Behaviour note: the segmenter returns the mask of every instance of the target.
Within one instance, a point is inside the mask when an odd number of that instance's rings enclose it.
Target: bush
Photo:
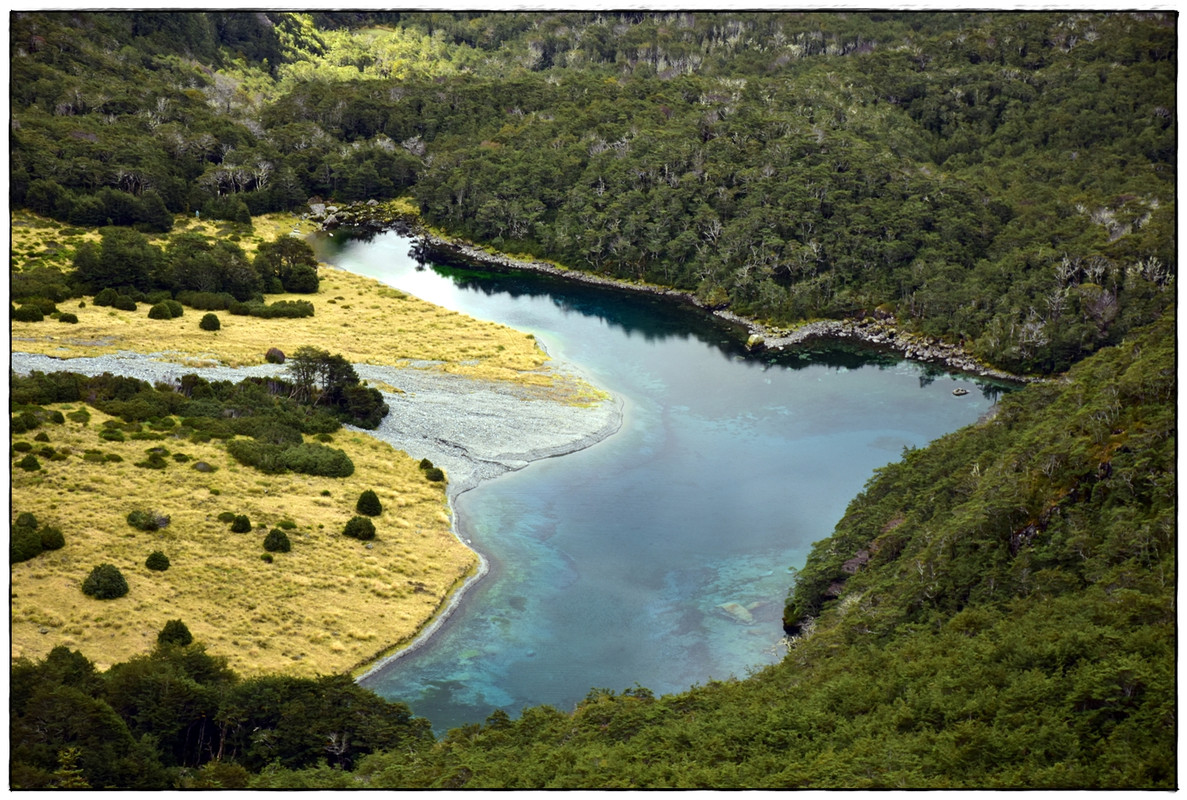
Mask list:
[[[236,516],[233,512],[226,511],[219,514],[217,518],[220,522],[227,524],[231,523],[235,520]]]
[[[169,559],[162,551],[153,551],[146,560],[145,565],[148,569],[155,571],[165,571],[172,565]]]
[[[221,327],[221,323],[217,315],[211,313],[207,313],[200,320],[199,326],[202,330],[211,331],[218,331]]]
[[[137,304],[134,299],[126,295],[117,295],[110,305],[117,309],[131,312],[137,310]]]
[[[44,319],[44,315],[41,309],[35,305],[30,304],[21,306],[12,312],[12,316],[13,320],[23,322],[39,322]]]
[[[38,523],[34,514],[28,512],[20,513],[14,523],[16,527],[36,528]]]
[[[176,300],[168,299],[161,302],[169,309],[171,316],[175,318],[183,316],[184,312],[184,308],[181,303],[177,302]]]
[[[119,294],[112,288],[108,287],[96,294],[93,301],[94,305],[99,306],[112,306]]]
[[[182,291],[177,294],[176,301],[182,304],[188,305],[194,309],[206,311],[227,310],[233,303],[237,302],[234,296],[228,293]]]
[[[291,549],[291,543],[286,533],[278,528],[273,528],[265,537],[263,541],[263,546],[266,551],[273,552],[289,552]]]
[[[13,450],[20,453],[27,453],[32,451],[33,446],[30,442],[24,441],[17,441],[12,446]]]
[[[34,558],[43,551],[40,537],[32,528],[22,527],[14,527],[11,532],[10,545],[10,563],[19,563]]]
[[[164,469],[168,464],[159,453],[151,452],[146,460],[138,462],[134,462],[135,466],[140,468],[155,469]]]
[[[152,306],[148,313],[148,318],[159,320],[169,320],[173,318],[172,310],[163,302]]]
[[[28,471],[36,471],[41,469],[40,463],[36,457],[32,453],[28,454],[17,463],[17,466],[22,469]]]
[[[296,523],[290,519],[285,518],[278,523],[278,527],[284,530],[292,530],[297,527]]]
[[[374,517],[379,516],[382,512],[382,506],[377,496],[373,490],[365,490],[360,495],[356,504],[356,511],[360,514]]]
[[[106,428],[99,433],[101,438],[107,441],[120,442],[126,441],[126,437],[124,436],[123,432],[117,429]]]
[[[118,568],[113,565],[105,563],[95,567],[82,584],[82,590],[84,594],[97,599],[114,599],[126,595],[129,590],[126,580]]]
[[[279,364],[285,363],[285,354],[277,348],[273,347],[268,350],[265,355],[265,358],[268,363]]]
[[[433,463],[427,458],[422,458],[419,464],[419,468],[422,470],[425,470],[433,468]]]
[[[439,468],[433,467],[424,471],[426,478],[432,482],[444,482],[446,478],[445,473]]]
[[[204,461],[198,461],[193,464],[192,468],[202,473],[214,473],[219,468]]]
[[[372,522],[369,518],[362,516],[354,516],[346,525],[343,531],[343,535],[361,540],[370,540],[375,538],[375,528]]]
[[[230,530],[235,533],[244,533],[249,532],[252,528],[251,522],[247,516],[243,515],[238,515],[233,518]]]
[[[187,626],[180,620],[168,620],[159,633],[157,639],[158,645],[170,645],[187,646],[193,642],[193,637]]]
[[[42,549],[47,550],[54,550],[61,549],[65,544],[65,539],[63,533],[59,528],[51,526],[44,526],[38,533]]]
[[[155,531],[165,527],[171,522],[170,516],[160,515],[153,511],[137,510],[133,510],[127,515],[126,520],[129,525],[139,530],[149,532]]]
[[[57,320],[62,323],[77,324],[79,321],[77,315],[73,313],[66,312],[59,315]]]

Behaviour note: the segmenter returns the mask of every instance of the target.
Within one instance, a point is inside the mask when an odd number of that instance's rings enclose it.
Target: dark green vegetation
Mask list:
[[[278,768],[295,769],[323,764],[349,769],[360,756],[382,749],[416,749],[432,738],[426,721],[411,717],[404,705],[386,702],[340,675],[307,680],[287,677],[237,678],[221,659],[208,656],[180,620],[171,620],[162,628],[154,651],[99,673],[82,654],[59,646],[40,662],[14,661],[11,679],[11,746],[10,783],[15,788],[67,787],[63,766],[73,761],[75,787],[143,789],[170,788],[243,788],[251,773]]]
[[[376,529],[373,522],[367,516],[355,516],[350,519],[343,528],[343,535],[365,541],[374,539],[376,534]]]
[[[122,597],[128,593],[129,589],[127,582],[120,570],[113,565],[105,563],[94,567],[82,584],[82,590],[84,594],[97,599],[113,599]]]
[[[371,516],[378,516],[382,514],[382,505],[373,489],[363,490],[356,503],[356,511],[360,514]]]
[[[447,232],[598,273],[685,288],[709,303],[783,324],[813,317],[891,313],[906,328],[960,343],[985,360],[1014,371],[1070,375],[1005,397],[995,417],[881,469],[801,571],[787,602],[788,658],[754,675],[656,699],[646,689],[596,690],[572,714],[541,706],[432,738],[426,725],[339,677],[309,683],[276,676],[240,682],[198,646],[166,647],[102,674],[67,650],[13,668],[11,781],[15,786],[368,787],[658,786],[1175,788],[1175,330],[1176,17],[1171,14],[1003,13],[371,13],[302,15],[213,12],[13,14],[11,202],[67,224],[104,228],[101,243],[62,253],[27,253],[11,284],[15,315],[44,317],[85,288],[115,307],[175,300],[207,312],[263,307],[260,292],[309,291],[311,266],[283,238],[249,264],[232,241],[185,240],[159,252],[138,231],[168,230],[171,212],[247,222],[249,213],[301,207],[311,195],[335,202],[414,195],[425,220]],[[319,467],[334,459],[300,437],[377,421],[377,394],[362,393],[341,358],[311,350],[291,356],[293,380],[153,387],[121,379],[42,376],[12,381],[14,434],[46,423],[38,404],[84,400],[125,420],[105,437],[154,437],[150,421],[178,416],[177,435],[239,439],[243,458],[264,468]],[[336,28],[382,25],[407,46],[353,45]]]
[[[65,546],[65,538],[60,528],[49,525],[40,525],[33,514],[25,512],[18,515],[11,528],[10,539],[10,563],[17,563],[34,558],[46,551],[58,550]]]
[[[589,270],[694,290],[706,301],[778,322],[886,311],[914,330],[960,342],[986,360],[1016,371],[1057,371],[1155,316],[1172,300],[1175,151],[1175,20],[1173,14],[966,13],[786,13],[318,14],[15,14],[12,21],[12,202],[74,225],[167,227],[169,212],[242,220],[250,213],[299,207],[312,195],[343,202],[413,193],[426,220],[457,234]],[[272,252],[265,290],[308,291],[309,267]],[[218,242],[226,269],[193,271],[194,279],[237,282],[233,242]],[[363,46],[331,28],[387,25],[388,43]],[[54,269],[21,272],[29,285],[54,286]]]

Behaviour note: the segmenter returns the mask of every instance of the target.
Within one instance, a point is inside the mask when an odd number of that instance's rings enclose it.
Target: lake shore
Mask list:
[[[417,459],[428,458],[448,475],[446,494],[453,535],[476,555],[480,565],[446,595],[421,628],[401,642],[391,642],[364,663],[352,668],[358,678],[421,646],[459,606],[468,589],[485,575],[489,567],[486,557],[463,537],[453,510],[455,498],[486,480],[523,468],[534,461],[566,454],[589,447],[615,433],[622,424],[622,400],[608,396],[590,405],[572,405],[553,398],[540,388],[499,381],[487,381],[418,366],[399,367],[356,364],[360,378],[394,387],[399,391],[381,391],[391,411],[376,431],[352,429],[385,442]],[[214,366],[194,367],[167,361],[162,355],[123,351],[114,354],[68,359],[18,352],[11,353],[11,370],[17,373],[69,371],[91,376],[107,372],[152,382],[177,380],[192,372],[212,381],[286,375],[284,366],[269,364],[241,367]],[[553,364],[552,370],[580,379],[570,366]]]
[[[747,332],[747,346],[754,352],[783,350],[814,341],[852,341],[867,346],[897,353],[910,360],[937,365],[951,371],[1011,383],[1027,383],[1042,379],[1018,375],[983,364],[960,347],[934,338],[900,330],[892,317],[810,321],[792,328],[773,327],[739,315],[727,309],[711,307],[689,292],[642,283],[634,283],[563,268],[545,262],[517,259],[501,254],[495,254],[463,242],[430,234],[422,234],[425,256],[447,263],[477,265],[498,269],[535,271],[563,279],[601,287],[657,295],[694,306]]]

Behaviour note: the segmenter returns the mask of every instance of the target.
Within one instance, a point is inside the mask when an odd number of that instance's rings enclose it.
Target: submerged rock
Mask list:
[[[738,621],[748,625],[754,623],[754,618],[748,609],[739,603],[733,601],[721,604],[718,607],[728,615]]]

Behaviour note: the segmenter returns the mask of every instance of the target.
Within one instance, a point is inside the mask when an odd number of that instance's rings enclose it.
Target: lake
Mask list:
[[[824,346],[777,356],[746,354],[739,333],[702,312],[646,295],[590,287],[540,275],[418,265],[408,254],[411,241],[393,232],[357,241],[339,234],[319,241],[319,258],[450,309],[532,333],[554,358],[574,364],[595,383],[624,399],[625,417],[621,432],[587,450],[539,462],[460,495],[455,507],[461,534],[491,559],[492,572],[468,592],[462,607],[425,646],[362,680],[364,685],[430,719],[436,731],[484,720],[496,707],[516,716],[524,706],[546,704],[569,711],[595,687],[619,691],[642,685],[659,695],[746,674],[781,658],[782,603],[813,542],[826,537],[876,468],[898,459],[904,448],[917,447],[975,421],[992,407],[999,387],[882,354]]]

